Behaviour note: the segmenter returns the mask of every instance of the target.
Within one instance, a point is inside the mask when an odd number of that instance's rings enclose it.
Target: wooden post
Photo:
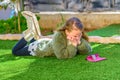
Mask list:
[[[17,0],[16,2],[18,15],[18,31],[21,32],[20,21],[20,0]]]

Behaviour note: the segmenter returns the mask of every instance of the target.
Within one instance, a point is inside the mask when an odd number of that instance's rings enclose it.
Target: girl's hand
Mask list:
[[[68,41],[69,40],[72,45],[76,46],[81,43],[80,41],[82,34],[78,35],[71,36],[73,35],[71,35],[67,36]]]

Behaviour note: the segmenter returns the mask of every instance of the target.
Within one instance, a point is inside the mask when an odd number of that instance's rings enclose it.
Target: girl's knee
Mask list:
[[[12,49],[12,53],[13,55],[17,55],[17,53],[15,49],[13,47]]]

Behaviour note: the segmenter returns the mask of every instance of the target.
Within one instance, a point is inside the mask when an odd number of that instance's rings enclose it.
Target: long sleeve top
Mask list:
[[[53,37],[51,41],[51,39],[46,41],[45,44],[45,46],[41,48],[41,42],[39,41],[36,43],[37,45],[35,50],[33,51],[35,56],[41,56],[39,57],[50,56],[56,56],[58,59],[71,58],[80,53],[87,53],[91,52],[91,47],[90,45],[85,39],[81,38],[80,41],[81,39],[81,44],[77,45],[77,47],[76,47],[71,44],[69,44],[69,42],[66,37],[66,35],[64,31],[58,31],[60,32],[56,32]]]

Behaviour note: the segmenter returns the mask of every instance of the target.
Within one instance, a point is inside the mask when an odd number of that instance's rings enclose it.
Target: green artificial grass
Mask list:
[[[95,30],[88,32],[88,35],[91,36],[100,36],[105,37],[116,36],[120,36],[120,24],[115,24],[113,25],[107,26],[103,28],[96,30]]]
[[[93,47],[93,52],[91,53],[100,53],[98,54],[102,57],[106,57],[108,59],[100,62],[96,62],[96,63],[86,61],[85,59],[87,55],[78,55],[75,57],[71,59],[68,59],[60,60],[55,57],[48,57],[42,58],[30,56],[13,56],[11,52],[11,50],[13,46],[17,41],[11,41],[7,40],[7,41],[0,40],[0,80],[119,80],[120,78],[120,58],[120,54],[119,49],[120,51],[120,45],[118,44],[107,44],[91,43],[92,49]]]

